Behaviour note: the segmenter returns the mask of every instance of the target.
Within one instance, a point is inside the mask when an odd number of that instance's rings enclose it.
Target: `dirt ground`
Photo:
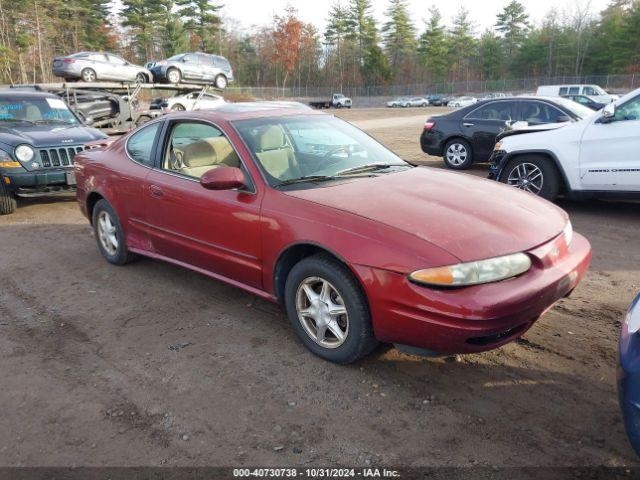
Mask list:
[[[381,348],[359,364],[343,367],[325,362],[304,351],[279,308],[237,289],[172,265],[144,259],[121,268],[109,265],[99,256],[89,226],[71,197],[22,201],[16,214],[0,218],[0,386],[0,466],[106,466],[137,465],[288,466],[384,465],[407,466],[544,466],[635,465],[637,460],[625,437],[615,394],[617,337],[624,312],[640,286],[640,244],[638,237],[640,210],[637,204],[593,201],[560,203],[570,213],[574,228],[592,242],[594,257],[588,276],[570,297],[559,302],[520,341],[488,353],[451,358],[422,358],[402,354],[391,348]],[[408,159],[440,167],[441,161],[426,158],[419,150],[418,137],[425,118],[432,109],[363,109],[339,112]],[[470,173],[485,176],[486,166],[478,166]]]

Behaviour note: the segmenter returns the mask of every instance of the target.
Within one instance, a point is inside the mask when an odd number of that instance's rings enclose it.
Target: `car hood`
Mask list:
[[[505,137],[510,136],[523,134],[527,133],[542,132],[546,131],[553,130],[564,127],[568,125],[573,122],[563,122],[559,123],[554,123],[535,125],[531,125],[523,127],[517,127],[505,130],[497,135],[496,141]]]
[[[84,126],[72,126],[72,127],[61,125],[20,125],[20,127],[0,125],[0,142],[10,145],[15,146],[21,143],[26,143],[35,147],[50,146],[54,146],[67,144],[71,145],[82,144],[91,141],[105,138],[105,135],[95,129]]]
[[[424,167],[417,167],[405,171],[314,188],[282,192],[295,197],[363,217],[414,235],[445,250],[462,261],[471,261],[529,250],[561,234],[568,218],[564,211],[547,201],[530,194],[505,185],[468,175]]]

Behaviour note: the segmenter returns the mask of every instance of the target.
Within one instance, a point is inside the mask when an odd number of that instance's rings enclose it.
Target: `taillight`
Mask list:
[[[424,131],[431,131],[435,126],[435,122],[433,121],[429,121],[429,120],[425,122],[424,127]]]
[[[63,59],[63,63],[68,63],[66,64],[73,63],[76,61],[74,59],[66,58],[67,59]]]

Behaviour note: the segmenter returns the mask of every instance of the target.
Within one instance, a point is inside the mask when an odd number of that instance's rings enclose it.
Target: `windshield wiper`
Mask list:
[[[71,125],[75,123],[67,121],[60,119],[40,119],[35,121],[32,123],[38,124],[57,123],[58,123],[66,124]]]
[[[337,172],[336,176],[337,175],[346,175],[350,174],[357,173],[387,169],[393,167],[401,167],[406,166],[401,164],[390,164],[376,163],[374,164],[369,164],[353,167]]]
[[[33,121],[22,119],[8,118],[4,118],[0,117],[0,121],[14,123],[22,122],[23,123],[27,123],[32,125],[35,124]]]
[[[337,176],[319,175],[308,175],[304,176],[285,180],[275,185],[275,187],[280,187],[298,183],[313,182],[317,181],[317,182],[334,180],[338,178]]]

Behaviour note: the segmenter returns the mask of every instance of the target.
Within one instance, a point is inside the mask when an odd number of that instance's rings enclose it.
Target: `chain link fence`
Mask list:
[[[613,93],[624,93],[640,86],[640,74],[630,74],[626,75],[606,75],[535,77],[516,79],[484,80],[471,80],[459,82],[439,83],[424,83],[397,85],[345,87],[333,86],[296,86],[283,88],[279,87],[243,87],[229,86],[226,92],[240,95],[270,100],[277,99],[303,99],[316,98],[327,99],[334,93],[342,93],[347,96],[360,99],[370,97],[390,97],[412,95],[444,94],[455,95],[481,95],[493,92],[503,92],[516,94],[523,93],[534,93],[539,85],[570,84],[596,84]]]

